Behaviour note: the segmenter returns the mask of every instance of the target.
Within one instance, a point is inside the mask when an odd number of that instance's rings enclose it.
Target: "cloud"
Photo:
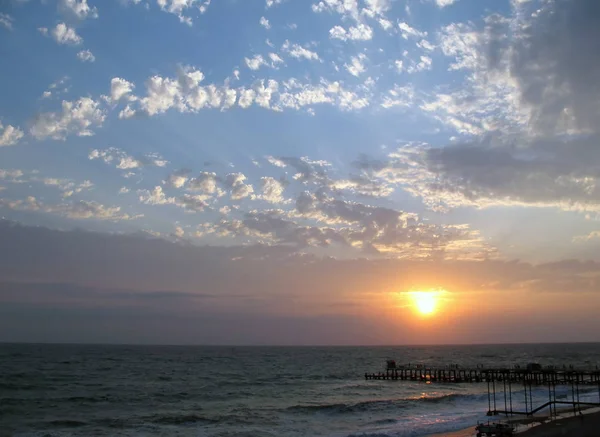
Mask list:
[[[159,7],[164,11],[175,15],[179,18],[180,22],[184,23],[190,26],[192,25],[192,19],[188,16],[184,15],[184,12],[189,9],[195,7],[201,14],[205,13],[211,2],[211,0],[156,0]]]
[[[240,200],[248,197],[254,194],[254,190],[251,184],[245,184],[246,177],[243,173],[231,173],[226,176],[224,183],[230,190],[232,200]]]
[[[361,12],[369,16],[378,16],[376,15],[383,16],[391,7],[391,0],[365,0],[365,4],[367,7]]]
[[[271,60],[274,66],[276,65],[284,62],[283,60],[278,54],[274,53],[269,53],[269,57]]]
[[[40,182],[47,186],[54,186],[61,190],[63,198],[67,198],[72,196],[85,190],[90,190],[94,185],[91,181],[87,180],[81,183],[77,183],[74,181],[69,179],[53,178],[45,178],[31,177],[29,180],[33,182]]]
[[[182,188],[186,184],[189,179],[189,175],[192,171],[188,169],[182,169],[170,174],[167,179],[167,184],[175,188]]]
[[[332,82],[322,79],[318,85],[307,84],[303,84],[293,78],[283,83],[283,92],[279,92],[279,100],[275,103],[274,107],[280,109],[290,108],[297,109],[318,104],[331,104],[345,111],[360,110],[370,105],[370,95],[360,95],[343,87],[339,82]]]
[[[589,234],[581,236],[577,236],[573,238],[574,243],[575,242],[583,242],[583,243],[592,241],[593,240],[600,239],[600,231],[593,231],[589,233]]]
[[[155,186],[154,190],[138,190],[139,199],[141,203],[149,205],[173,205],[184,209],[190,212],[200,212],[209,206],[207,202],[211,196],[201,195],[195,195],[185,194],[179,197],[168,197],[161,186]]]
[[[205,194],[215,194],[219,196],[223,195],[218,186],[220,180],[214,172],[201,172],[198,177],[190,179],[188,186],[188,190],[193,191],[198,191]]]
[[[77,53],[77,57],[83,62],[91,62],[91,63],[95,62],[95,57],[91,51],[89,50],[82,50]]]
[[[402,38],[406,39],[413,38],[423,38],[427,36],[427,32],[423,32],[416,29],[412,27],[405,22],[401,22],[398,24],[399,30],[400,28]]]
[[[447,6],[449,6],[457,2],[459,0],[435,0],[436,5],[441,8],[443,8]]]
[[[508,75],[516,82],[521,104],[529,108],[529,124],[540,134],[579,132],[598,132],[598,122],[600,118],[600,90],[597,85],[597,78],[600,71],[600,58],[596,55],[595,41],[600,37],[600,31],[594,18],[600,11],[598,2],[591,0],[584,0],[576,2],[560,0],[549,2],[538,10],[536,4],[516,6],[516,17],[510,21],[497,19],[489,21],[485,57],[491,72]],[[517,34],[507,41],[503,32],[509,25],[516,26]],[[524,8],[523,14],[519,12],[519,7]],[[529,9],[532,13],[527,15]]]
[[[374,207],[355,202],[349,202],[326,196],[302,193],[296,201],[296,210],[291,212],[280,210],[249,211],[245,213],[243,219],[222,219],[216,224],[203,227],[203,235],[214,234],[223,237],[243,237],[254,243],[267,244],[291,244],[299,248],[314,247],[328,248],[334,246],[345,247],[346,253],[362,253],[369,256],[406,257],[413,259],[428,258],[455,259],[483,259],[493,254],[493,248],[487,247],[477,232],[464,225],[431,225],[419,220],[417,215],[380,207]]]
[[[24,176],[24,171],[17,169],[0,169],[0,179],[5,180],[7,180],[13,182],[21,182],[24,180],[20,179]]]
[[[262,16],[259,22],[261,26],[268,30],[269,28],[270,30],[271,26],[269,20]]]
[[[185,194],[176,200],[175,204],[187,210],[187,211],[200,212],[209,206],[207,202],[208,198],[209,197],[201,195],[195,195]]]
[[[110,100],[112,103],[116,103],[123,99],[127,101],[135,101],[136,97],[132,94],[135,87],[133,83],[119,77],[111,78],[111,83]]]
[[[351,40],[355,41],[362,40],[372,40],[373,32],[371,27],[367,25],[361,23],[356,26],[353,26],[347,29],[348,30],[338,25],[329,30],[330,38],[345,41]]]
[[[297,59],[303,59],[310,60],[319,61],[320,59],[319,55],[315,52],[308,49],[297,44],[290,43],[287,39],[282,46],[282,50],[290,56]]]
[[[419,57],[419,63],[412,60],[402,61],[403,60],[398,60],[395,62],[396,70],[400,73],[405,71],[410,74],[432,69],[432,58],[423,55]]]
[[[569,211],[600,211],[600,181],[599,177],[600,159],[595,147],[600,138],[595,136],[568,140],[557,140],[538,139],[519,147],[500,141],[478,140],[450,145],[443,148],[435,148],[425,144],[408,144],[391,153],[386,161],[358,161],[357,166],[389,184],[399,184],[407,191],[420,198],[431,208],[452,208],[462,206],[481,208],[493,206],[525,206],[558,208]]]
[[[19,127],[15,127],[11,125],[4,126],[0,121],[0,147],[7,146],[12,146],[17,144],[23,137],[24,133]]]
[[[5,29],[9,30],[13,30],[13,27],[14,19],[11,15],[3,13],[0,13],[0,25],[4,27]]]
[[[151,116],[163,113],[171,109],[181,112],[197,112],[203,108],[228,109],[235,105],[244,109],[254,105],[277,111],[288,109],[300,109],[306,106],[328,103],[345,111],[360,110],[370,105],[371,91],[361,86],[355,91],[345,88],[339,81],[331,82],[321,78],[317,84],[303,84],[293,77],[281,83],[272,79],[257,79],[252,85],[231,89],[228,85],[218,86],[212,84],[201,86],[205,74],[193,67],[180,67],[176,78],[164,78],[160,76],[153,76],[146,83],[147,94],[143,97],[132,96],[135,101],[131,103],[118,115],[122,118],[129,118],[141,112]]]
[[[416,46],[428,52],[430,52],[434,51],[436,47],[428,41],[425,39],[420,40],[422,41],[417,42]]]
[[[37,170],[25,173],[21,170],[14,169],[10,170],[4,169],[0,169],[0,180],[4,180],[16,184],[28,184],[37,183],[51,187],[55,187],[60,190],[63,198],[67,198],[79,193],[92,189],[94,185],[91,181],[85,180],[80,183],[68,178],[42,177],[39,174]]]
[[[121,212],[121,207],[108,207],[94,201],[87,201],[81,200],[53,205],[44,203],[33,196],[29,196],[24,199],[14,200],[0,199],[0,207],[23,211],[43,212],[58,215],[72,219],[87,219],[113,221],[131,220],[139,218],[139,216],[132,216]]]
[[[354,76],[357,77],[366,71],[364,63],[367,59],[365,55],[361,53],[357,56],[351,58],[350,64],[346,64],[344,65],[347,71]]]
[[[87,0],[61,0],[60,4],[62,8],[75,16],[79,19],[94,18],[98,18],[98,12],[96,7],[91,7],[87,4]]]
[[[266,66],[270,65],[263,59],[262,55],[255,55],[254,57],[250,58],[244,58],[244,60],[248,68],[255,71],[259,69],[262,66]]]
[[[285,183],[272,177],[261,177],[261,187],[262,193],[261,198],[266,201],[275,204],[284,202],[283,193],[285,189]]]
[[[493,206],[527,206],[555,208],[567,211],[598,211],[600,204],[599,180],[600,158],[592,146],[599,141],[600,109],[596,103],[600,97],[593,72],[600,69],[590,45],[596,28],[588,18],[599,9],[594,1],[570,2],[562,1],[548,2],[541,8],[527,2],[513,4],[513,15],[507,18],[496,14],[486,17],[483,29],[477,29],[471,24],[451,24],[443,28],[439,35],[441,52],[452,59],[450,70],[464,71],[467,78],[460,89],[439,92],[421,104],[421,108],[452,129],[471,138],[442,148],[414,145],[401,148],[386,165],[386,181],[399,183],[432,208],[467,206],[479,208]]]
[[[329,12],[333,12],[337,13],[341,15],[345,18],[351,18],[357,21],[359,17],[359,13],[358,2],[355,0],[324,0],[314,4],[311,7],[314,13]]]
[[[212,84],[205,86],[199,85],[204,79],[204,74],[199,70],[192,67],[178,67],[177,78],[164,78],[160,76],[152,76],[146,83],[147,95],[138,100],[142,110],[149,115],[161,114],[172,108],[176,109],[181,112],[196,112],[201,109],[209,107],[222,109],[227,109],[235,104],[237,97],[237,91],[226,86],[218,87]]]
[[[167,197],[163,190],[161,186],[156,186],[152,191],[146,190],[138,190],[139,198],[140,202],[150,205],[156,205],[175,204],[175,197]]]
[[[96,202],[90,202],[81,200],[71,204],[63,205],[56,207],[50,209],[50,212],[57,212],[64,215],[69,218],[76,219],[84,219],[107,220],[115,221],[122,220],[128,220],[137,218],[121,213],[121,207],[107,207]]]
[[[78,136],[89,136],[94,135],[91,127],[101,127],[106,117],[106,111],[100,107],[100,103],[88,97],[82,97],[75,101],[70,101],[62,100],[62,112],[54,112],[40,113],[34,120],[30,132],[36,139],[41,140],[49,137],[53,139],[64,140],[68,134],[74,134]]]
[[[279,4],[283,3],[284,0],[266,0],[266,7],[269,8],[275,5],[279,5]]]
[[[332,165],[328,162],[323,160],[312,160],[307,157],[279,157],[267,156],[266,158],[269,163],[280,168],[292,167],[297,172],[293,175],[293,179],[302,183],[309,183],[323,185],[329,182],[326,169]]]
[[[415,97],[415,89],[411,86],[402,86],[395,85],[393,89],[389,90],[385,96],[384,94],[383,100],[381,106],[387,109],[394,107],[409,107],[413,105]]]
[[[50,31],[50,33],[53,38],[58,44],[73,45],[79,45],[83,43],[83,39],[77,34],[74,28],[69,27],[63,22],[57,24],[55,28]],[[46,32],[42,31],[43,35],[47,33],[47,29]]]
[[[394,188],[389,184],[379,179],[373,179],[363,175],[353,175],[346,179],[333,180],[329,185],[329,188],[335,192],[349,192],[361,196],[379,198],[387,197],[394,192]]]
[[[148,166],[165,167],[169,162],[156,153],[148,153],[138,158],[129,155],[121,149],[110,147],[107,149],[92,149],[87,157],[91,160],[100,159],[110,165],[114,165],[116,169],[123,170],[133,170]]]

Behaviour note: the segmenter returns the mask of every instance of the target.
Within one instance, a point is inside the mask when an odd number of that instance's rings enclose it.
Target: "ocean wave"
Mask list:
[[[25,390],[34,390],[40,387],[37,386],[32,384],[26,383],[18,383],[4,382],[0,382],[0,389],[7,390],[16,390],[20,391]]]
[[[45,423],[48,425],[52,427],[68,428],[72,428],[86,426],[89,424],[86,422],[77,420],[69,419],[59,419],[57,420],[53,420]]]
[[[327,404],[305,405],[295,405],[284,409],[289,412],[310,414],[311,413],[320,412],[334,414],[347,414],[384,409],[389,407],[400,408],[404,408],[416,403],[434,403],[432,404],[445,403],[459,400],[470,401],[480,401],[487,398],[487,394],[471,394],[451,393],[437,396],[419,397],[411,397],[395,399],[373,400],[354,403],[339,403]]]
[[[178,425],[196,423],[216,423],[220,420],[205,417],[191,413],[189,414],[158,414],[154,415],[144,418],[145,421],[155,424],[162,425]]]

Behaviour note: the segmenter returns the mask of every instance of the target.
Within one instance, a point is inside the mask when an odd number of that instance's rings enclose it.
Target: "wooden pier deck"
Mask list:
[[[425,382],[458,383],[499,382],[524,383],[539,385],[544,385],[550,383],[558,385],[564,384],[569,385],[573,383],[585,385],[590,384],[595,385],[600,383],[600,369],[584,370],[547,368],[534,370],[523,368],[486,368],[480,367],[474,368],[444,367],[440,368],[420,366],[401,366],[387,369],[381,372],[373,373],[365,373],[365,379],[372,380],[417,381]]]

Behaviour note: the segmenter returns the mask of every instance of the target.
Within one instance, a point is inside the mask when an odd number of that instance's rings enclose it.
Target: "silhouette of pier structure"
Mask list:
[[[440,367],[421,365],[396,365],[395,360],[388,360],[385,372],[365,373],[365,380],[385,380],[433,383],[487,383],[488,415],[522,415],[531,416],[549,407],[550,418],[557,416],[557,407],[562,405],[572,407],[574,414],[581,413],[581,407],[600,407],[600,369],[582,369],[571,366],[542,366],[536,363],[530,363],[523,367],[517,365],[512,368],[487,368],[480,365],[474,368],[463,368],[458,365],[451,365]],[[533,404],[533,386],[546,386],[548,390],[548,401],[536,407]],[[598,402],[582,402],[580,391],[581,387],[593,388],[597,386]],[[556,386],[566,386],[568,390],[567,397],[557,397]],[[525,410],[514,410],[513,400],[517,401],[517,396],[524,401]],[[500,408],[504,400],[504,409]]]

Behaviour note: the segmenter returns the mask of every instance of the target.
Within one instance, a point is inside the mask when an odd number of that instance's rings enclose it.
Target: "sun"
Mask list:
[[[417,313],[423,316],[430,316],[436,313],[440,304],[440,296],[446,291],[434,290],[430,290],[426,291],[412,291],[404,293],[408,300],[408,306],[412,307]]]
[[[415,307],[420,314],[425,315],[430,315],[434,313],[436,309],[437,305],[437,296],[432,292],[415,292],[412,298]]]

